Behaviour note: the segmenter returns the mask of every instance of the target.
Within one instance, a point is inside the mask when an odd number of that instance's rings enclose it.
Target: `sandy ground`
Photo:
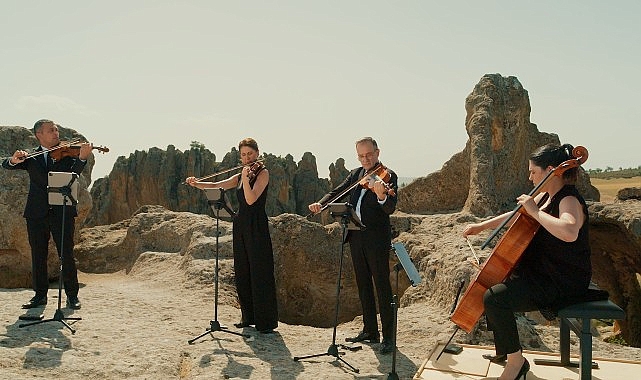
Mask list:
[[[204,332],[214,317],[213,286],[194,289],[181,284],[178,272],[173,276],[169,267],[149,268],[136,274],[80,274],[82,310],[74,311],[63,308],[65,315],[82,317],[81,321],[68,321],[76,331],[74,335],[58,321],[20,328],[19,316],[25,312],[19,306],[31,297],[33,292],[27,289],[0,289],[0,316],[3,326],[0,330],[0,379],[300,379],[387,379],[392,369],[392,355],[379,355],[377,344],[363,344],[358,352],[342,349],[341,359],[360,370],[357,374],[348,365],[329,355],[294,361],[294,356],[325,354],[332,343],[333,329],[281,324],[274,334],[260,334],[252,328],[235,329],[232,324],[239,320],[239,310],[229,305],[219,305],[218,320],[232,331],[247,334],[247,338],[220,331],[208,334],[191,344],[187,342]],[[447,319],[447,312],[425,304],[416,304],[399,310],[398,323],[398,348],[395,370],[400,379],[411,379],[433,346],[439,341],[447,341],[454,327]],[[624,358],[641,361],[641,350],[603,343],[595,339],[595,356]],[[344,343],[345,337],[356,335],[363,324],[359,317],[353,321],[337,326],[336,344]],[[540,332],[546,346],[542,350],[557,351],[557,328],[540,326]],[[49,293],[49,302],[44,311],[45,318],[52,318],[57,307],[57,284],[52,284]],[[30,313],[43,311],[35,308]]]

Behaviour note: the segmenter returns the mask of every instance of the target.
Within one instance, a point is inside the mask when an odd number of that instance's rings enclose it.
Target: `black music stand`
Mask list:
[[[221,325],[217,318],[218,310],[219,260],[219,237],[220,233],[219,226],[219,222],[220,218],[233,218],[235,214],[225,194],[225,190],[221,188],[206,188],[205,191],[210,206],[214,212],[216,223],[216,242],[215,261],[214,284],[214,288],[215,292],[214,297],[214,319],[210,321],[210,325],[205,332],[187,342],[192,345],[198,339],[208,334],[213,336],[213,332],[220,331],[248,338],[249,335],[244,334],[228,330],[226,326]]]
[[[394,347],[392,361],[392,370],[388,375],[387,380],[398,380],[399,378],[396,372],[397,332],[398,302],[398,280],[400,269],[404,269],[409,279],[412,286],[415,287],[421,282],[421,278],[408,253],[403,244],[399,242],[391,244],[391,248],[395,253],[399,261],[394,267],[396,278],[395,291],[392,302],[393,312],[393,332],[392,343]]]
[[[342,267],[344,251],[344,245],[348,230],[358,230],[366,228],[356,214],[352,205],[348,203],[330,203],[328,206],[330,210],[330,215],[335,219],[340,220],[342,231],[341,247],[339,261],[339,267],[336,291],[335,316],[333,330],[332,342],[327,351],[328,352],[297,357],[292,358],[296,361],[309,358],[324,356],[327,355],[335,357],[339,361],[345,364],[355,372],[359,374],[359,369],[354,367],[341,358],[340,353],[336,344],[336,331],[338,322],[340,291],[341,287]]]
[[[78,191],[78,182],[75,181],[80,177],[77,173],[69,172],[48,172],[48,201],[49,205],[62,205],[62,217],[60,249],[58,250],[59,262],[58,306],[53,318],[21,324],[18,327],[20,328],[37,324],[55,321],[60,322],[74,334],[76,330],[72,328],[65,320],[80,320],[83,318],[77,317],[65,317],[62,311],[61,306],[63,279],[64,238],[67,202],[71,201],[71,206],[77,205]]]

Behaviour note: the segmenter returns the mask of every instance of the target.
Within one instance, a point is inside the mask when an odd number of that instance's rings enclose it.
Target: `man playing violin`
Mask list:
[[[351,171],[345,181],[332,190],[319,201],[308,206],[313,213],[319,213],[325,203],[336,201],[335,197],[357,183],[361,184],[345,194],[366,228],[359,231],[349,231],[347,238],[349,242],[353,265],[363,312],[364,329],[356,336],[345,340],[349,342],[359,342],[364,341],[376,343],[380,340],[377,319],[376,302],[374,292],[375,285],[380,312],[383,338],[379,351],[384,354],[393,352],[393,326],[392,291],[389,278],[390,273],[389,260],[391,241],[391,227],[389,215],[395,211],[396,204],[397,174],[386,168],[390,180],[386,183],[377,175],[373,175],[381,165],[378,158],[380,151],[375,140],[369,136],[356,141],[356,150],[361,166]]]
[[[9,158],[3,160],[2,167],[11,170],[22,169],[28,172],[30,179],[30,185],[25,210],[23,215],[26,219],[28,236],[31,248],[33,287],[35,295],[31,300],[21,306],[26,309],[46,305],[49,283],[47,265],[49,239],[52,235],[60,255],[60,247],[64,238],[63,270],[62,274],[67,301],[67,307],[80,310],[81,304],[78,298],[79,289],[76,266],[73,254],[74,243],[73,239],[75,219],[77,212],[75,205],[68,205],[65,211],[65,221],[62,220],[62,205],[49,205],[47,188],[48,182],[48,171],[81,173],[92,150],[92,145],[88,143],[82,143],[77,157],[66,157],[54,162],[50,150],[60,144],[58,126],[51,120],[41,119],[34,124],[33,131],[40,144],[35,153],[30,154],[23,150],[18,150]],[[62,229],[64,221],[64,236],[62,236]]]

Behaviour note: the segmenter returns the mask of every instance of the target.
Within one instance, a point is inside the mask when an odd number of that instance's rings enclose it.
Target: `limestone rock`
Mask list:
[[[530,106],[528,94],[516,77],[503,77],[499,74],[484,75],[467,98],[465,106],[467,114],[465,124],[469,139],[463,151],[456,154],[438,171],[416,180],[399,191],[398,210],[422,214],[457,211],[467,211],[475,215],[484,216],[494,215],[514,207],[516,196],[531,191],[532,185],[528,180],[528,158],[530,153],[540,146],[549,143],[559,143],[558,135],[549,133],[539,132],[536,125],[530,122]],[[599,200],[598,190],[589,184],[589,177],[582,171],[577,186],[586,199]]]
[[[154,147],[146,151],[137,151],[126,158],[122,156],[118,158],[110,174],[106,177],[97,180],[92,189],[94,207],[86,222],[86,226],[110,224],[127,219],[141,206],[153,204],[160,205],[174,211],[185,211],[208,215],[213,215],[203,191],[181,184],[188,175],[199,178],[226,171],[239,166],[240,158],[238,150],[234,147],[225,156],[221,162],[216,162],[216,156],[205,148],[199,147],[183,152],[170,145],[166,151]],[[266,210],[270,216],[286,213],[306,214],[308,204],[318,199],[329,190],[328,181],[318,178],[315,157],[307,151],[297,166],[290,154],[283,158],[268,153],[264,154],[266,167],[270,173],[270,181]],[[240,171],[236,170],[208,179],[212,181],[218,181],[236,174]],[[233,207],[237,209],[237,199],[234,191],[229,191],[229,198]]]
[[[617,193],[616,199],[620,201],[631,200],[641,200],[641,188],[639,187],[631,187],[627,188],[624,188],[619,190]]]
[[[611,299],[626,311],[626,319],[620,325],[627,342],[636,347],[641,347],[641,280],[641,216],[641,201],[628,200],[611,204],[594,203],[589,206],[591,227],[590,232],[590,240],[592,251],[593,280],[601,287],[609,291]]]

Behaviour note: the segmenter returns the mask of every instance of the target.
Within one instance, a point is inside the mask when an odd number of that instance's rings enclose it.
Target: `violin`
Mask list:
[[[369,173],[360,180],[359,184],[365,188],[373,191],[373,186],[376,181],[382,181],[386,189],[386,193],[391,196],[395,196],[396,195],[395,191],[390,183],[391,179],[391,175],[389,172],[388,168],[383,165],[379,162]]]
[[[249,167],[248,180],[249,178],[250,183],[255,181],[258,175],[265,167],[264,162],[260,161],[257,160],[250,164],[246,165],[244,165]]]
[[[79,157],[81,145],[81,139],[75,139],[73,140],[64,142],[64,141],[53,147],[47,149],[43,149],[39,151],[29,154],[20,159],[26,159],[31,158],[42,155],[48,152],[54,161],[58,161],[65,157]],[[93,146],[92,149],[96,149],[103,153],[109,152],[109,148],[101,146]]]
[[[78,158],[80,153],[81,145],[77,143],[71,144],[62,143],[56,147],[49,149],[49,154],[53,160],[58,161],[66,157],[71,157]],[[102,146],[92,146],[92,149],[95,149],[102,153],[109,152],[109,148]]]

